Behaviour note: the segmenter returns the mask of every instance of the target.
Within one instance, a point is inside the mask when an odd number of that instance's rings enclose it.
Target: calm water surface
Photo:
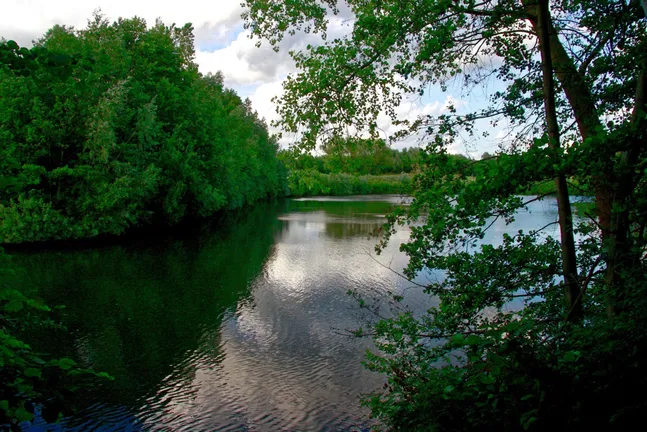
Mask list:
[[[368,318],[346,292],[352,288],[372,300],[392,291],[406,294],[406,303],[424,309],[434,302],[389,269],[402,270],[407,260],[397,249],[409,234],[402,229],[379,258],[373,252],[375,241],[370,235],[385,222],[384,215],[403,199],[395,196],[291,200],[275,205],[263,205],[218,228],[198,227],[190,233],[177,234],[113,246],[17,254],[14,260],[22,270],[17,275],[24,290],[44,297],[50,304],[66,304],[64,319],[70,335],[43,338],[38,346],[61,355],[72,352],[87,366],[112,374],[116,379],[96,387],[77,402],[79,412],[56,427],[36,426],[31,430],[126,431],[225,431],[340,431],[369,430],[371,422],[359,404],[359,395],[380,388],[384,378],[364,369],[361,364],[370,341],[342,336],[343,330],[360,327]],[[553,201],[534,203],[528,212],[521,212],[512,226],[495,225],[486,240],[496,242],[502,231],[514,232],[543,226],[557,217]],[[418,275],[418,283],[437,276],[432,273]]]

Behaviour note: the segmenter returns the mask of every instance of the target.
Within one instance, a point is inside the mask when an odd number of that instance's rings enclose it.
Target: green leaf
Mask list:
[[[456,334],[452,336],[451,341],[451,342],[453,345],[462,346],[465,344],[465,338],[463,334]]]
[[[63,358],[58,361],[58,365],[61,369],[66,370],[68,370],[75,366],[76,366],[76,362],[74,360],[67,358]]]
[[[31,421],[34,417],[32,413],[29,412],[22,407],[20,407],[15,410],[14,417],[20,422],[24,422]]]
[[[47,312],[51,311],[51,309],[44,303],[42,299],[28,299],[26,302],[29,306],[35,309]]]
[[[578,351],[567,351],[564,356],[564,361],[567,362],[573,362],[577,361],[580,356],[580,352]]]
[[[27,368],[24,373],[26,377],[41,377],[41,372],[39,369],[33,368]]]
[[[109,374],[105,372],[100,372],[96,374],[99,377],[111,380],[114,380],[115,378]]]
[[[24,305],[23,306],[23,301],[18,299],[15,299],[10,301],[4,306],[5,311],[10,312],[17,312],[23,309]]]
[[[474,335],[469,335],[465,340],[465,344],[468,345],[478,345],[482,340],[483,339],[478,336]]]

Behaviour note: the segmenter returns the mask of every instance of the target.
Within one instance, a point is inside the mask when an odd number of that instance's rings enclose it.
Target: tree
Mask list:
[[[393,159],[395,152],[388,147],[384,140],[378,139],[344,138],[338,137],[334,139],[326,142],[322,148],[325,153],[325,162],[328,168],[332,172],[341,172],[359,174],[373,174],[377,175],[392,171],[394,163]]]
[[[96,13],[85,29],[78,30],[63,26],[52,27],[30,50],[11,41],[0,45],[0,174],[13,179],[11,184],[0,184],[0,243],[13,243],[95,237],[99,235],[119,235],[130,229],[149,223],[174,224],[186,217],[205,217],[221,210],[237,208],[281,193],[284,181],[283,169],[275,156],[279,147],[262,120],[233,91],[224,88],[221,74],[201,75],[194,62],[193,31],[191,24],[178,27],[157,21],[151,28],[142,18],[120,19],[112,23]]]
[[[292,54],[300,71],[286,80],[279,108],[281,127],[303,135],[301,146],[307,150],[351,128],[375,136],[377,114],[383,110],[410,133],[424,134],[427,146],[413,204],[389,217],[382,245],[400,224],[414,222],[409,242],[400,246],[411,258],[405,273],[412,278],[423,268],[443,270],[445,278],[424,288],[441,302],[422,316],[408,312],[395,317],[384,315],[373,331],[382,355],[372,354],[368,365],[390,377],[385,391],[368,401],[374,413],[398,429],[460,430],[498,426],[505,429],[596,426],[587,415],[620,425],[629,423],[647,403],[638,390],[646,382],[634,365],[643,364],[646,294],[645,285],[645,186],[647,43],[645,12],[639,1],[449,0],[409,1],[346,1],[354,16],[350,35]],[[329,14],[339,13],[341,6],[336,0],[282,2],[271,0],[247,1],[246,18],[251,33],[278,47],[285,32],[312,31],[326,35]],[[517,210],[538,197],[520,198],[515,191],[549,179],[555,179],[560,211],[560,241],[536,231],[503,236],[500,246],[484,245],[469,253],[464,250],[481,238],[494,219],[512,220]],[[398,118],[396,108],[408,91],[424,94],[429,85],[447,86],[457,80],[466,91],[496,77],[497,87],[486,109],[462,114],[452,106],[445,115],[406,121]],[[484,120],[496,127],[503,118],[511,125],[509,142],[503,143],[495,160],[474,163],[469,172],[446,155],[448,146],[456,141],[460,130],[475,134]],[[578,178],[577,192],[594,194],[596,214],[575,225],[570,214],[568,177]],[[616,358],[623,348],[630,349],[631,367]],[[516,299],[524,299],[524,307],[516,311],[505,307]]]

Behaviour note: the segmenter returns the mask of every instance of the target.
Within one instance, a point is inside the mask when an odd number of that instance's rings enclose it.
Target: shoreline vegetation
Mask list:
[[[287,192],[287,197],[335,196],[354,195],[413,194],[415,189],[416,174],[411,172],[398,174],[360,175],[349,173],[324,173],[310,169],[304,170],[294,170],[289,172],[287,178],[288,185]],[[556,194],[554,181],[549,180],[535,183],[528,187],[518,188],[517,195],[541,195],[550,196]],[[580,196],[589,197],[593,196],[588,192],[583,190]]]
[[[301,197],[326,196],[371,195],[398,194],[411,194],[413,190],[413,183],[414,175],[410,173],[373,175],[355,175],[348,173],[322,173],[310,170],[301,170],[288,173],[288,197],[295,198]]]
[[[209,216],[224,210],[237,209],[260,200],[284,195],[286,170],[277,157],[278,143],[269,133],[266,124],[252,108],[250,100],[243,100],[232,90],[225,87],[223,74],[201,74],[195,61],[193,28],[190,24],[180,27],[157,22],[151,27],[142,18],[122,19],[112,22],[97,13],[82,30],[56,24],[30,48],[20,47],[15,41],[0,41],[0,244],[90,238],[105,235],[120,235],[134,228],[156,224],[172,226],[187,218]]]
[[[434,157],[419,147],[392,149],[383,139],[337,138],[323,147],[324,154],[316,155],[290,150],[282,150],[278,152],[278,158],[285,166],[287,173],[286,196],[291,197],[387,194],[413,194],[417,188],[423,188],[429,174],[449,169],[454,171],[457,184],[461,181],[488,183],[500,183],[499,187],[508,190],[512,185],[512,191],[519,195],[554,195],[556,192],[554,180],[550,178],[528,182],[506,184],[499,181],[497,173],[501,166],[507,166],[512,162],[509,155],[492,155],[485,153],[478,161],[459,154],[445,154],[440,158]],[[577,178],[570,178],[569,182],[578,196],[592,196],[591,191],[583,187]]]

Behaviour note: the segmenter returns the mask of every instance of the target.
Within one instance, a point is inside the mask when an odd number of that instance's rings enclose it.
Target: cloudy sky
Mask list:
[[[122,17],[140,16],[152,25],[159,16],[166,24],[175,23],[181,25],[190,21],[195,28],[196,60],[202,73],[222,71],[225,77],[225,85],[235,89],[242,98],[249,97],[260,116],[270,120],[277,119],[271,97],[281,94],[281,84],[287,75],[295,71],[294,65],[288,54],[288,50],[297,50],[322,41],[315,35],[298,34],[284,40],[277,54],[265,43],[258,49],[243,27],[241,0],[185,0],[178,2],[158,2],[134,0],[114,0],[101,2],[94,0],[3,0],[3,12],[0,16],[0,37],[16,40],[20,45],[28,46],[52,26],[58,23],[83,29],[95,9],[100,9],[105,16],[112,20]],[[399,109],[399,114],[404,117],[413,118],[420,114],[440,114],[450,100],[466,109],[476,109],[483,103],[485,94],[460,95],[456,92],[445,95],[437,89],[432,89],[422,98],[412,97],[405,101]],[[341,37],[349,31],[352,20],[352,13],[342,10],[340,16],[332,17],[328,33],[328,38]],[[458,145],[453,151],[457,153],[470,153],[476,157],[484,151],[493,151],[496,147],[494,139]],[[379,124],[385,136],[396,131],[385,116],[381,116]],[[297,138],[284,135],[282,145],[287,146]],[[416,145],[411,141],[396,145],[400,147]]]

